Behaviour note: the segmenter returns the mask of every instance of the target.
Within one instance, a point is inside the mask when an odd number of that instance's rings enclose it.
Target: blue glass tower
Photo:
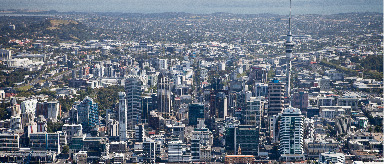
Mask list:
[[[82,124],[83,128],[83,132],[90,132],[90,130],[94,128],[98,125],[99,125],[99,118],[98,107],[97,103],[94,103],[93,99],[89,97],[86,97],[78,106],[77,104],[78,118],[79,122]]]

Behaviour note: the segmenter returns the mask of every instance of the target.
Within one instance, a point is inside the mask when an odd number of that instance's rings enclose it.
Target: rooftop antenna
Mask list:
[[[292,6],[291,8],[292,4],[291,6],[291,0],[290,1],[290,7],[289,20],[289,30],[288,34],[291,34],[291,18]]]

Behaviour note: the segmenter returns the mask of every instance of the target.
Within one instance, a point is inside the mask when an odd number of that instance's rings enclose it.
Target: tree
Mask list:
[[[8,119],[12,116],[11,115],[10,111],[7,111],[6,109],[9,105],[10,107],[10,103],[5,103],[5,100],[3,100],[3,101],[0,105],[0,119],[3,120]]]
[[[57,122],[48,122],[47,125],[47,129],[48,133],[53,133],[59,131],[63,130],[62,129],[63,123]]]
[[[68,154],[69,152],[69,147],[70,146],[67,145],[63,146],[62,151],[63,154]]]
[[[275,76],[275,70],[271,68],[268,72],[267,78],[269,79],[267,80],[274,78]]]
[[[375,132],[379,133],[383,133],[383,127],[379,125],[378,125],[376,126],[375,127]]]
[[[121,86],[109,86],[106,88],[102,88],[98,89],[95,91],[96,95],[95,102],[99,104],[98,105],[100,112],[101,115],[105,114],[106,109],[111,109],[114,105],[114,104],[118,102],[118,92],[124,92],[124,88]]]
[[[58,100],[61,106],[62,111],[65,112],[69,111],[71,109],[72,105],[73,104],[75,100],[73,99],[68,98],[70,97],[65,96],[65,98],[59,98]]]
[[[383,56],[381,55],[370,55],[365,58],[366,59],[361,60],[361,66],[365,68],[364,69],[370,70],[374,70],[380,72],[384,71],[383,70]]]

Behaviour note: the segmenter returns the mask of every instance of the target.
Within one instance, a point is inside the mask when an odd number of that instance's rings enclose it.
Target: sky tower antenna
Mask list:
[[[292,14],[291,0],[290,1],[290,6],[289,21],[289,25],[288,32],[285,44],[286,52],[287,64],[286,75],[287,79],[286,92],[286,96],[289,102],[289,106],[291,103],[290,99],[291,81],[291,60],[293,56],[293,48],[294,46],[293,39],[291,31],[291,20]]]
[[[290,7],[289,20],[289,34],[291,34],[291,16],[292,8],[291,5],[292,7],[291,3],[292,5],[291,0],[290,1]]]

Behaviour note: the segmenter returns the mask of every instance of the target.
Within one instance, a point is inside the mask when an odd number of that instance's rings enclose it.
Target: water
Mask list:
[[[200,14],[206,14],[218,12],[223,12],[241,14],[251,14],[268,13],[285,15],[289,13],[289,0],[2,0],[0,10],[15,9],[48,10],[56,10],[62,12],[74,11],[81,12],[114,12],[137,13],[151,13],[174,12],[182,12]],[[331,14],[355,12],[383,12],[383,0],[293,0],[292,4],[293,10],[293,14]]]

